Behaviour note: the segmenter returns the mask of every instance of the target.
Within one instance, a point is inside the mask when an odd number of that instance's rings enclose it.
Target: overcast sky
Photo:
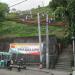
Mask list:
[[[11,8],[11,9],[14,8],[18,10],[28,10],[32,8],[37,8],[39,6],[37,5],[43,6],[47,6],[51,0],[28,0],[24,2]],[[9,7],[13,5],[22,1],[25,1],[23,0],[0,0],[0,2],[4,2],[8,4],[9,6]]]

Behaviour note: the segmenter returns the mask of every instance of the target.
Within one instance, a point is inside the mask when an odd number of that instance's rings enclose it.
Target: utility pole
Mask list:
[[[72,37],[73,43],[72,41],[73,45],[73,51],[74,63],[74,68],[75,66],[75,42],[74,41],[75,37]]]
[[[48,14],[46,14],[46,68],[49,69],[49,41],[48,28]]]
[[[40,62],[42,62],[42,49],[41,44],[42,46],[41,41],[41,29],[40,24],[41,26],[40,21],[40,14],[39,13],[37,14],[38,18],[38,31],[39,35],[38,33],[39,37],[39,41],[40,53]]]
[[[30,9],[30,17],[32,20],[32,11]]]

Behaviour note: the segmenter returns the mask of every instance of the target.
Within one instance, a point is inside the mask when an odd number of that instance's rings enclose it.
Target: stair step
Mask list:
[[[64,64],[71,64],[71,62],[58,62],[57,64],[61,65]]]
[[[65,63],[70,64],[71,64],[71,61],[58,61],[57,64],[67,64]]]
[[[64,49],[61,55],[59,56],[58,61],[55,67],[56,70],[64,70],[71,71],[72,70],[71,66],[71,62],[73,58],[72,48],[69,46],[69,47]]]
[[[55,66],[72,66],[69,64],[64,64],[60,65],[58,64]]]
[[[64,64],[60,65],[58,64],[55,66],[72,66],[69,64]]]
[[[74,57],[69,56],[71,57],[67,56],[69,57],[63,56],[65,57],[61,56],[63,57],[59,57],[59,59],[70,59]]]
[[[64,68],[59,69],[61,68],[56,68],[56,70],[63,71],[69,71],[69,72],[73,70],[70,68],[64,69],[66,68],[62,69]]]
[[[55,66],[55,68],[70,68],[72,66]]]
[[[69,70],[73,69],[71,68],[58,68],[60,67],[56,68],[57,69]]]
[[[60,60],[56,63],[62,63],[60,62],[64,63],[68,63],[72,61],[70,60],[71,61],[65,60]]]
[[[59,60],[69,61],[73,59],[71,58],[59,58]]]
[[[55,68],[71,68],[71,66],[55,66]]]
[[[55,66],[55,68],[71,68],[71,66]]]
[[[71,58],[73,56],[62,56],[59,58]]]

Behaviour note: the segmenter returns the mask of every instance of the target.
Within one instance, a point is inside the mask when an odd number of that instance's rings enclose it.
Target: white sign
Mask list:
[[[34,55],[39,54],[40,54],[40,46],[39,43],[11,43],[10,46],[9,52],[13,53],[17,53],[28,54],[36,54]],[[41,49],[43,49],[43,42],[41,45],[42,48]]]

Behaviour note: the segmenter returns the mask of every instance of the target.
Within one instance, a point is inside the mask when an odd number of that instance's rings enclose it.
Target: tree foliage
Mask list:
[[[67,5],[67,0],[52,0],[49,4],[50,8],[53,8],[51,9],[56,10],[58,6],[59,7],[66,7]]]
[[[52,0],[49,4],[50,8],[52,8],[56,15],[57,15],[61,18],[63,18],[64,17],[68,23],[69,24],[69,28],[68,28],[70,32],[71,32],[74,37],[75,33],[75,0]]]
[[[70,21],[69,19],[70,25],[70,30],[71,30],[74,37],[75,33],[75,0],[73,0],[68,4],[67,9],[68,13],[69,11],[69,15]]]
[[[64,15],[65,11],[64,12],[65,8],[63,7],[57,7],[57,8],[54,12],[55,15],[58,20],[63,20],[64,19]]]
[[[34,36],[38,36],[38,32],[37,25],[31,25],[23,24],[12,21],[2,21],[4,22],[0,22],[0,36],[3,37],[25,37]],[[65,29],[57,26],[56,27],[54,26],[49,26],[49,35],[56,35],[57,38],[63,38],[64,36],[64,31],[63,33],[64,30]],[[41,27],[41,35],[45,35],[46,28],[43,24]]]
[[[7,4],[3,3],[0,3],[0,20],[4,19],[5,17],[5,15],[8,11],[9,13],[9,8]]]

